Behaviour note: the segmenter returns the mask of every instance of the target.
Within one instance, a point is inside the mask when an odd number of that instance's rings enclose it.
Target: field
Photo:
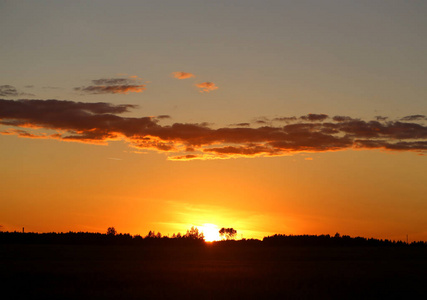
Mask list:
[[[14,295],[6,299],[38,298],[49,299],[261,299],[381,299],[424,298],[427,279],[427,249],[414,247],[282,247],[275,246],[224,244],[201,246],[176,246],[172,247],[158,246],[110,245],[70,245],[0,244],[0,260],[1,268],[0,281],[2,292]]]

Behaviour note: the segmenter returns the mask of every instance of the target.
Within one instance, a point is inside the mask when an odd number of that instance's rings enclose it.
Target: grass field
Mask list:
[[[2,293],[12,295],[1,299],[94,299],[315,299],[407,299],[424,298],[427,285],[427,252],[426,248],[398,247],[270,247],[256,245],[229,245],[183,246],[167,247],[163,246],[85,245],[24,245],[2,244],[0,248],[0,260],[1,268],[0,281]]]

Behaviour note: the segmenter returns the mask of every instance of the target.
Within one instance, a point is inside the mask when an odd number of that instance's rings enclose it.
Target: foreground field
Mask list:
[[[424,298],[427,279],[427,253],[426,248],[396,247],[271,247],[256,245],[241,246],[230,244],[167,247],[161,246],[87,245],[24,245],[2,244],[0,248],[0,282],[3,294],[14,295],[3,299],[20,299],[24,297],[49,299],[262,299],[379,299]]]

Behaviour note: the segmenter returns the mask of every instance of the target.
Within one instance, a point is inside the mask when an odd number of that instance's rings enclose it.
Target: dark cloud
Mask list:
[[[355,140],[355,148],[367,148],[374,149],[381,148],[389,150],[400,151],[415,151],[419,152],[423,151],[427,151],[427,141],[421,141],[401,142],[391,143],[385,140]]]
[[[300,119],[307,121],[322,121],[328,118],[329,116],[325,114],[311,114],[311,113],[305,116],[301,116]]]
[[[167,117],[126,117],[119,115],[136,107],[132,105],[114,105],[107,103],[89,103],[55,100],[8,100],[0,99],[0,124],[22,128],[3,131],[2,134],[10,134],[32,138],[47,138],[63,140],[96,143],[106,143],[110,140],[125,140],[133,147],[171,153],[170,159],[175,160],[209,159],[239,157],[272,156],[301,152],[318,152],[342,150],[354,148],[361,149],[382,149],[396,151],[412,151],[423,153],[427,152],[427,127],[415,122],[387,121],[370,120],[366,121],[345,117],[334,117],[332,122],[323,122],[328,116],[310,114],[304,119],[298,119],[281,127],[265,126],[254,128],[243,126],[214,128],[209,123],[174,123],[170,125],[160,125],[158,120]],[[49,135],[43,129],[53,130],[57,132]],[[35,129],[42,134],[34,134]]]
[[[128,94],[129,92],[133,92],[137,93],[142,92],[146,89],[144,84],[140,85],[124,85],[102,86],[96,86],[78,87],[74,88],[74,90],[83,92],[89,94]]]
[[[238,123],[234,124],[232,124],[228,125],[233,127],[234,126],[242,127],[246,127],[250,126],[250,123]]]
[[[28,96],[35,96],[32,94],[19,92],[14,86],[8,85],[1,85],[0,88],[0,96],[3,97],[11,97]]]
[[[353,120],[353,118],[346,116],[334,116],[332,119],[337,122],[344,122]]]
[[[298,119],[294,116],[292,117],[282,117],[274,118],[273,121],[279,121],[288,123],[290,122],[294,122]]]
[[[245,146],[231,146],[219,147],[207,148],[202,151],[207,152],[212,152],[218,154],[236,155],[252,156],[260,154],[274,154],[275,151],[269,147],[262,146],[258,145],[249,145]]]
[[[1,85],[0,88],[0,96],[7,97],[14,97],[19,96],[19,94],[16,88],[10,85]]]
[[[169,115],[159,115],[155,118],[160,119],[169,119],[172,117]]]
[[[424,115],[411,115],[409,116],[404,117],[400,120],[403,121],[412,121],[423,120],[427,120],[427,117]]]
[[[389,118],[387,117],[379,116],[375,116],[375,119],[378,121],[385,121]]]
[[[353,120],[341,124],[340,123],[338,127],[340,131],[349,135],[356,138],[379,138],[379,137],[395,139],[414,139],[427,138],[427,127],[420,124],[414,123],[405,123],[397,121],[391,122],[385,122],[371,121]]]
[[[138,93],[142,92],[146,89],[146,85],[137,83],[139,79],[137,76],[132,76],[129,78],[104,78],[92,80],[93,85],[73,88],[75,91],[79,91],[88,94],[127,94],[131,92],[134,93]]]
[[[133,82],[129,79],[125,78],[109,78],[105,79],[106,78],[102,79],[92,80],[93,84],[98,85],[126,85],[131,83]]]

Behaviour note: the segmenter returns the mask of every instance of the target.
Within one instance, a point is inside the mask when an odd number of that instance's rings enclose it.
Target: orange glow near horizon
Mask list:
[[[382,152],[345,151],[287,157],[222,160],[192,161],[185,163],[175,163],[153,153],[139,155],[126,151],[126,145],[113,141],[109,147],[100,147],[79,143],[57,143],[53,140],[21,139],[15,136],[3,136],[9,139],[2,149],[9,159],[3,159],[1,185],[5,204],[0,216],[4,231],[21,230],[23,226],[27,232],[46,232],[77,231],[106,232],[107,227],[114,226],[118,232],[145,235],[151,230],[167,235],[180,232],[184,233],[193,226],[203,232],[207,241],[219,240],[218,232],[221,227],[231,227],[237,230],[237,238],[261,238],[275,234],[336,234],[403,240],[408,233],[411,240],[426,240],[427,233],[420,229],[425,223],[424,205],[425,185],[425,165],[420,162],[425,158],[409,154],[390,155]],[[407,186],[411,186],[413,207],[398,201],[406,197]],[[385,221],[379,224],[378,219]]]

